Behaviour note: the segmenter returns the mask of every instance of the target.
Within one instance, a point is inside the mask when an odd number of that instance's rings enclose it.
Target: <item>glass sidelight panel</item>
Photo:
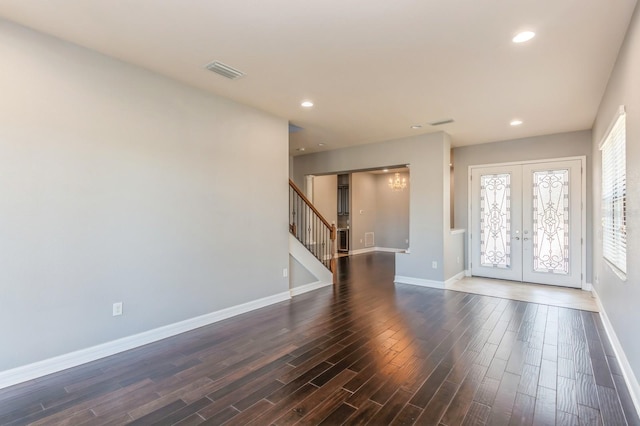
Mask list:
[[[570,230],[569,169],[538,171],[533,172],[532,226],[533,230],[533,271],[538,272],[544,272],[565,275],[569,274],[570,256],[569,250],[570,244]]]
[[[482,266],[497,268],[511,268],[511,221],[510,194],[511,174],[504,174],[480,175],[480,262]]]

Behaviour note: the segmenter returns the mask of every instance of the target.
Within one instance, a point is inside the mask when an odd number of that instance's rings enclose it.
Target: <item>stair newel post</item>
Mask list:
[[[333,283],[336,284],[337,282],[337,275],[336,252],[336,237],[337,233],[335,224],[332,224],[330,230],[330,241],[331,239],[330,248],[330,269],[333,275]]]

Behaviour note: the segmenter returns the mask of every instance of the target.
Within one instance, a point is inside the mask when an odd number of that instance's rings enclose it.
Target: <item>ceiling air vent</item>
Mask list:
[[[213,61],[205,66],[205,68],[220,75],[229,79],[234,80],[241,78],[246,74],[225,64],[218,61]]]
[[[446,119],[430,122],[428,124],[432,126],[437,126],[447,124],[454,122],[454,120],[450,118]]]

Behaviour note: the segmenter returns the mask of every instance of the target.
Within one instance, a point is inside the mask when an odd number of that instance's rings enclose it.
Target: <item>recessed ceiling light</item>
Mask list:
[[[325,143],[318,143],[317,145],[320,147],[325,146]]]
[[[531,40],[535,35],[535,33],[531,31],[523,31],[514,36],[512,40],[515,43],[522,43]]]
[[[313,107],[314,103],[310,101],[303,101],[301,104],[301,106],[305,108],[309,108]]]
[[[412,124],[411,129],[418,129],[422,128],[422,125],[413,125]]]
[[[387,169],[383,169],[383,172],[387,173],[389,170]]]
[[[297,152],[298,151],[302,152],[305,151],[305,148],[303,147],[299,148],[297,148]]]
[[[510,122],[511,127],[512,126],[518,126],[524,123],[523,122],[522,120],[515,119]]]

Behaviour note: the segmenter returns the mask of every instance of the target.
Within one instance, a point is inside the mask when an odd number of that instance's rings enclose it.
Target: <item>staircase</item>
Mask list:
[[[336,273],[335,250],[336,230],[335,225],[330,224],[313,205],[291,179],[289,181],[290,190],[289,193],[289,231],[308,251],[332,273],[333,277],[333,283],[336,284]]]

